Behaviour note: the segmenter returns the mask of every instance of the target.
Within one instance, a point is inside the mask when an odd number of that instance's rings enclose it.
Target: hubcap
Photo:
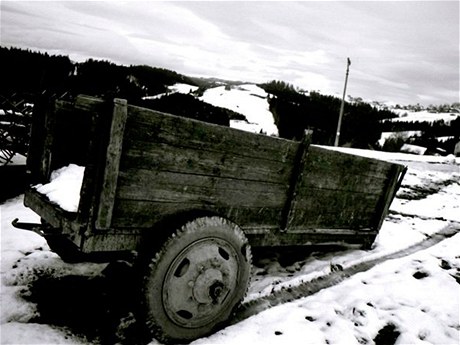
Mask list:
[[[191,244],[180,252],[170,266],[165,277],[162,293],[164,310],[171,320],[182,327],[195,328],[204,326],[210,322],[214,321],[223,313],[228,312],[231,293],[235,291],[239,273],[237,253],[231,244],[220,238],[205,238]]]

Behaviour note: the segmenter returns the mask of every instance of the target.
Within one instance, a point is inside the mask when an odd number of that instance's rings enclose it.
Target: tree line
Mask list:
[[[271,81],[271,82],[258,85],[267,92],[275,96],[269,99],[270,109],[274,115],[280,136],[289,139],[298,139],[302,136],[305,129],[313,129],[313,143],[327,145],[332,145],[335,139],[341,99],[331,96],[323,95],[317,92],[307,93],[296,89],[293,85],[280,81]],[[380,124],[382,120],[396,117],[396,114],[388,110],[380,110],[366,103],[352,103],[346,102],[340,137],[340,145],[346,144],[352,147],[361,148],[375,148],[382,132]]]
[[[351,98],[345,104],[340,136],[340,145],[344,145],[357,148],[363,148],[382,149],[388,151],[398,151],[405,142],[426,147],[432,152],[443,151],[447,153],[452,153],[460,135],[460,117],[454,115],[452,121],[437,120],[433,122],[404,121],[391,121],[397,114],[387,107],[376,106]],[[289,139],[300,139],[305,129],[313,129],[313,134],[312,140],[314,144],[333,145],[336,135],[341,99],[331,96],[322,95],[316,92],[309,93],[297,89],[291,84],[281,81],[271,81],[271,82],[259,85],[268,93],[275,96],[269,98],[270,109],[274,115],[280,136]],[[383,132],[390,132],[401,133],[406,131],[420,131],[422,135],[409,138],[396,135],[382,146],[378,142]],[[431,109],[449,109],[455,112],[456,102],[450,106],[444,105],[438,108],[431,106]],[[439,137],[448,137],[448,139],[438,140]]]
[[[142,65],[138,66],[126,66],[118,65],[108,61],[90,59],[80,63],[71,61],[68,56],[55,55],[16,48],[10,48],[0,47],[0,56],[2,63],[0,67],[2,82],[0,86],[0,92],[5,95],[13,92],[20,93],[40,93],[44,92],[60,94],[67,92],[75,94],[82,93],[101,97],[113,95],[129,99],[138,99],[144,96],[166,92],[167,86],[177,83],[185,83],[197,85],[192,79],[170,70]]]
[[[31,103],[37,96],[45,93],[58,98],[71,98],[79,94],[84,94],[109,99],[116,97],[127,99],[129,103],[181,116],[193,118],[217,124],[228,125],[230,119],[242,116],[226,109],[215,107],[199,100],[191,95],[183,95],[167,94],[168,87],[177,83],[184,83],[201,87],[206,83],[201,79],[188,77],[170,70],[142,65],[121,66],[109,61],[89,59],[84,62],[72,62],[68,56],[55,55],[16,48],[10,48],[0,47],[0,71],[3,79],[0,85],[0,95],[9,98],[19,95]],[[147,96],[156,95],[166,93],[161,99],[153,100],[143,100]]]

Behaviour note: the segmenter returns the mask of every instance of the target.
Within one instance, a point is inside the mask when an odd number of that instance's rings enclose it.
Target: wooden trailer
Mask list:
[[[133,106],[120,98],[111,102],[80,95],[72,102],[61,101],[37,103],[33,119],[31,142],[27,165],[32,184],[25,194],[24,203],[42,217],[42,224],[29,224],[14,222],[16,226],[36,230],[47,239],[51,248],[67,261],[88,260],[113,260],[130,257],[135,252],[144,261],[142,292],[146,323],[154,336],[166,341],[187,341],[208,333],[227,318],[246,293],[251,263],[250,247],[334,244],[369,247],[376,237],[405,172],[405,166],[348,154],[310,144],[308,132],[300,142],[251,133]],[[33,185],[49,183],[52,172],[71,163],[85,167],[78,209],[74,212],[65,211],[38,191]]]

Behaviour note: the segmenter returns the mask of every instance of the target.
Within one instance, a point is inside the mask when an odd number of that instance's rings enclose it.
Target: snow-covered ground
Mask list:
[[[356,274],[337,285],[324,289],[317,293],[261,312],[205,338],[196,340],[193,344],[233,344],[237,343],[268,344],[379,344],[387,343],[408,344],[460,344],[460,233],[433,246],[402,258],[385,261],[369,270]],[[39,222],[39,217],[22,205],[22,195],[4,202],[0,207],[1,227],[1,344],[83,344],[104,342],[104,336],[99,324],[104,322],[104,316],[98,317],[99,299],[85,303],[84,316],[89,320],[90,328],[77,328],[69,310],[69,302],[75,309],[85,291],[66,281],[75,282],[78,276],[94,282],[103,279],[104,264],[83,263],[79,264],[67,264],[51,251],[45,241],[38,234],[13,228],[10,223],[15,217],[26,222]],[[372,249],[368,251],[345,249],[332,252],[308,251],[295,254],[295,259],[287,260],[275,254],[255,258],[253,278],[246,301],[255,300],[283,287],[292,287],[330,273],[334,267],[347,267],[407,248],[428,238],[448,227],[460,231],[460,162],[443,158],[384,153],[363,150],[339,149],[346,152],[408,164],[409,170]],[[45,303],[56,304],[55,318],[43,314],[43,293],[51,284],[38,289],[42,282],[59,282],[59,296],[52,297]],[[159,344],[155,339],[150,344]],[[68,299],[59,300],[63,295]]]

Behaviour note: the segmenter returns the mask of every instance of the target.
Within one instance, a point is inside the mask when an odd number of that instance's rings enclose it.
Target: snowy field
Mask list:
[[[426,110],[416,112],[400,109],[393,109],[391,110],[400,116],[396,118],[390,120],[396,122],[434,122],[442,119],[445,123],[449,123],[453,120],[457,119],[460,115],[459,113],[433,113]]]
[[[332,251],[306,251],[287,258],[276,253],[254,258],[253,278],[245,303],[269,295],[274,291],[295,286],[329,274],[338,267],[342,269],[409,248],[449,229],[450,235],[436,244],[397,259],[386,260],[366,271],[356,274],[336,285],[307,296],[263,311],[219,331],[208,337],[196,340],[193,344],[234,344],[238,343],[269,344],[460,344],[459,308],[460,304],[460,161],[438,157],[426,157],[348,149],[344,151],[407,164],[409,170],[371,251],[339,249]],[[39,222],[39,217],[22,205],[23,197],[19,196],[5,202],[0,206],[1,218],[1,344],[87,344],[114,343],[113,338],[130,345],[130,338],[105,329],[104,306],[114,307],[113,301],[105,301],[103,264],[67,264],[51,251],[44,240],[35,233],[16,229],[10,225],[15,217],[22,221]],[[155,339],[149,344],[159,344]]]

